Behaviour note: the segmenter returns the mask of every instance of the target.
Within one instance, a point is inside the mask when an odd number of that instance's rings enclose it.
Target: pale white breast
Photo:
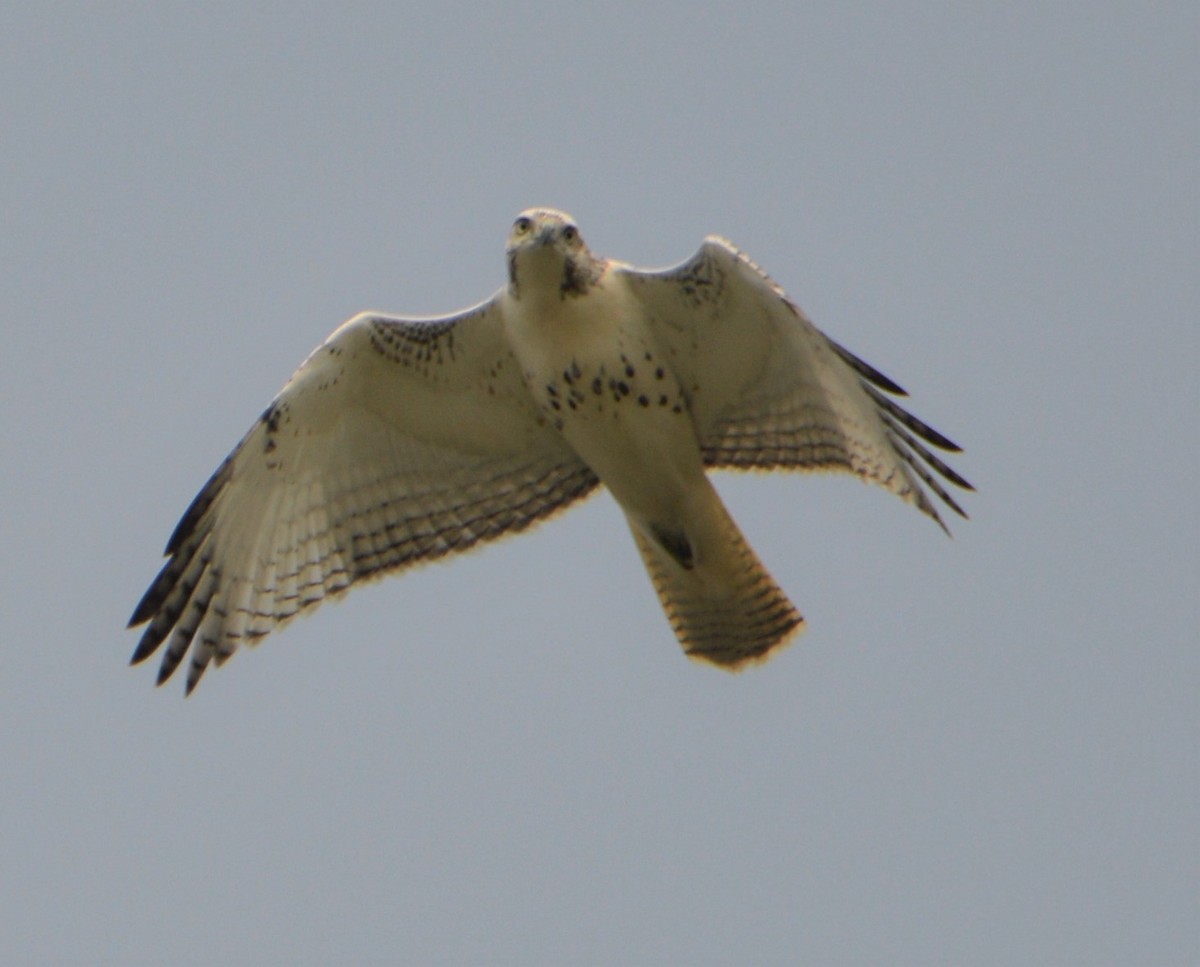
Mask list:
[[[681,493],[703,476],[701,453],[686,394],[649,325],[643,306],[631,297],[626,280],[610,271],[583,295],[561,297],[556,293],[505,301],[505,326],[530,391],[543,415],[602,480],[626,509],[646,518],[660,518],[675,505]]]

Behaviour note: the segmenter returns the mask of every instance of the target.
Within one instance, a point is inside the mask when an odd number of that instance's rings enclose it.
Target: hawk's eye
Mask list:
[[[514,229],[517,234],[525,234],[532,228],[532,220],[525,216],[521,216],[514,222]]]
[[[577,240],[579,236],[577,228],[571,225],[567,225],[563,230],[563,238],[569,242],[573,242]]]

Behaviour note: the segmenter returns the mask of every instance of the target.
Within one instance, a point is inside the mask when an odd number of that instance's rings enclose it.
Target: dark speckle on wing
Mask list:
[[[427,373],[432,367],[444,365],[455,361],[455,321],[420,323],[400,323],[384,320],[375,320],[370,326],[370,342],[373,349],[383,357],[395,363]]]
[[[675,278],[685,298],[696,307],[719,300],[725,287],[725,276],[723,271],[708,255],[702,255],[684,268]]]
[[[263,448],[265,454],[271,454],[277,447],[276,439],[282,426],[290,422],[290,408],[288,403],[276,400],[265,410],[260,419],[265,429]]]
[[[273,434],[278,432],[281,418],[286,413],[287,405],[281,402],[273,402],[264,412],[261,417],[261,421],[265,424],[268,434]]]

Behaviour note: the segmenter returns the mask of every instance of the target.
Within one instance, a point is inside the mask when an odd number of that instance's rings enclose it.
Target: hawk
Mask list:
[[[841,470],[878,483],[944,526],[930,493],[965,518],[941,481],[969,490],[972,486],[931,451],[961,449],[889,398],[906,394],[897,384],[823,334],[764,272],[727,240],[711,235],[687,262],[662,270],[646,270],[592,255],[570,215],[539,207],[517,217],[507,241],[508,281],[490,300],[441,318],[399,318],[367,311],[348,320],[309,356],[196,496],[167,542],[165,564],[132,614],[130,628],[148,623],[131,660],[141,663],[165,644],[157,683],[167,680],[191,650],[185,691],[190,694],[207,668],[357,583],[521,531],[605,486],[622,508],[646,569],[686,654],[732,670],[765,658],[803,626],[803,618],[759,561],[707,478],[707,468]]]

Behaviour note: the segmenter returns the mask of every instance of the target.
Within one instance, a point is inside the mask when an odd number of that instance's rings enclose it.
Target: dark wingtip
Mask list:
[[[919,431],[921,436],[930,443],[942,450],[946,452],[959,453],[963,452],[963,448],[952,440],[926,424],[922,423]]]
[[[134,610],[126,627],[130,629],[137,627],[149,620],[154,614],[157,608],[159,595],[154,594],[153,584],[143,596]]]
[[[165,555],[172,555],[186,542],[207,512],[230,477],[232,470],[232,454],[220,464],[194,498],[170,535],[165,550]]]
[[[888,392],[901,397],[910,395],[899,384],[829,338],[828,343],[839,357],[861,376],[871,383]]]
[[[155,653],[160,646],[165,635],[156,631],[155,627],[151,625],[142,636],[130,660],[130,665],[136,665],[142,662]]]
[[[206,669],[207,665],[197,665],[194,660],[190,668],[185,687],[185,698],[189,697],[198,685]]]

